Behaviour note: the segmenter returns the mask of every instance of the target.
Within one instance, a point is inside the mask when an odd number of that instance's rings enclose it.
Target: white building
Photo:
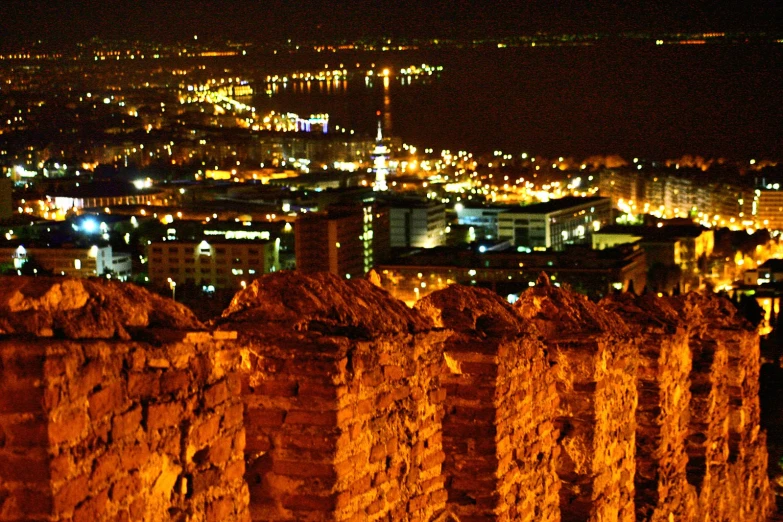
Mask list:
[[[390,241],[391,247],[414,247],[431,248],[445,244],[446,214],[445,205],[431,201],[402,201],[400,202],[391,202],[390,215]]]
[[[498,215],[498,240],[511,240],[516,247],[538,250],[549,249],[562,250],[565,244],[590,243],[591,233],[610,223],[612,210],[610,198],[594,197],[566,197],[547,202],[524,206],[509,210]]]
[[[13,263],[15,268],[20,269],[26,262],[31,261],[42,268],[50,271],[55,275],[62,275],[80,278],[103,276],[110,273],[121,275],[121,279],[126,279],[131,274],[131,259],[127,254],[113,254],[111,246],[99,247],[95,245],[86,248],[76,247],[31,247],[27,248],[23,246],[0,248],[0,259]],[[114,268],[116,258],[118,270]]]

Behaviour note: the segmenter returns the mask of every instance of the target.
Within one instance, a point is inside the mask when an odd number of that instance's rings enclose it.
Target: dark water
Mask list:
[[[309,93],[289,86],[273,97],[257,96],[258,109],[304,113],[329,112],[334,123],[368,133],[375,128],[375,111],[383,110],[393,133],[418,146],[484,152],[495,150],[581,157],[593,154],[617,153],[630,157],[667,158],[689,153],[713,157],[746,158],[783,156],[783,45],[676,45],[604,44],[590,47],[549,47],[366,54],[337,53],[279,56],[259,62],[260,71],[283,72],[295,67],[322,69],[324,65],[368,68],[373,61],[379,67],[399,68],[422,63],[445,66],[440,78],[430,83],[403,85],[393,79],[387,89],[378,81],[369,89],[361,78],[333,90],[313,81]]]

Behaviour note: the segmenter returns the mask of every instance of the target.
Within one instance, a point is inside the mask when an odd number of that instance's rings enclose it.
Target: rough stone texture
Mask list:
[[[567,290],[551,287],[544,277],[512,307],[487,291],[454,287],[430,296],[413,311],[365,281],[344,281],[335,276],[282,274],[262,277],[238,295],[210,333],[182,306],[129,285],[58,278],[2,278],[0,294],[0,521],[124,521],[336,521],[561,520],[764,521],[771,507],[764,433],[759,431],[759,338],[723,299],[693,294],[676,298],[613,296],[599,306]]]
[[[554,379],[538,336],[499,295],[493,292],[455,285],[431,294],[417,304],[417,309],[430,316],[436,325],[452,331],[443,352],[451,373],[445,378],[446,398],[446,413],[443,423],[443,440],[446,457],[444,467],[450,507],[462,522],[493,520],[559,521],[559,484],[555,468],[557,431],[552,422],[557,403]]]
[[[602,307],[615,312],[625,320],[638,340],[639,356],[637,383],[639,402],[636,414],[636,450],[635,501],[637,520],[663,521],[674,520],[684,522],[695,520],[697,509],[695,488],[688,483],[686,473],[688,458],[685,448],[689,432],[689,405],[691,401],[690,381],[691,361],[687,326],[667,301],[654,295],[635,296],[631,294],[620,294],[608,297],[601,302]]]
[[[758,336],[726,299],[692,293],[680,298],[672,299],[672,303],[687,321],[694,364],[692,393],[689,478],[699,491],[699,520],[764,520],[770,511],[772,503],[766,469],[766,438],[759,428],[760,411],[758,395],[760,360]]]
[[[522,294],[515,307],[522,316],[532,322],[542,334],[555,375],[560,402],[557,411],[556,426],[560,431],[560,447],[557,469],[561,484],[561,515],[563,521],[607,520],[630,521],[635,520],[634,507],[635,444],[637,395],[636,372],[638,350],[623,320],[612,312],[602,309],[582,296],[550,285],[547,276],[543,273],[537,285]]]
[[[186,332],[176,329],[191,320],[188,312],[169,302],[154,311],[157,299],[138,289],[116,293],[117,285],[53,279],[4,278],[3,323],[7,333],[0,342],[0,520],[83,521],[145,520],[236,521],[248,519],[248,489],[242,478],[244,439],[239,380],[239,352],[206,332]],[[143,330],[145,340],[111,339],[130,336],[128,327],[147,322],[169,330]],[[133,316],[133,310],[147,310],[148,317]]]
[[[441,467],[444,459],[441,424],[445,391],[438,384],[444,369],[441,345],[447,334],[435,331],[425,318],[366,281],[346,281],[330,274],[301,275],[281,272],[258,280],[237,295],[219,322],[221,328],[238,329],[249,367],[242,380],[246,410],[248,481],[251,492],[251,515],[255,521],[430,520],[447,507]]]
[[[726,345],[709,320],[712,313],[709,309],[714,302],[694,293],[672,301],[689,327],[689,342],[693,362],[689,435],[687,444],[688,460],[688,482],[695,486],[699,496],[699,520],[727,520],[731,501],[729,497],[729,434],[728,353]]]
[[[131,339],[128,329],[164,327],[180,330],[198,330],[204,328],[191,311],[182,305],[148,292],[134,285],[114,281],[45,277],[0,277],[0,335],[29,334],[39,337],[51,337],[73,339]]]

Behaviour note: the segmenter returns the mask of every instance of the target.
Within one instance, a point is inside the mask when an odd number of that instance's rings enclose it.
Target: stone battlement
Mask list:
[[[0,284],[0,521],[373,521],[764,521],[772,506],[766,468],[765,434],[759,430],[759,338],[724,300],[694,294],[671,298],[622,294],[597,303],[541,279],[512,306],[491,291],[455,286],[432,294],[410,309],[370,282],[285,272],[262,277],[237,294],[222,316],[206,326],[183,306],[133,286],[98,280],[8,277]]]

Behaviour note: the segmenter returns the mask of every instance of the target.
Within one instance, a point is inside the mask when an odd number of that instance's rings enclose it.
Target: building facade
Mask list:
[[[567,244],[582,244],[590,242],[591,233],[610,223],[612,210],[610,198],[594,197],[567,197],[556,200],[521,207],[498,214],[498,240],[510,240],[514,246],[535,250],[553,249],[562,250]]]
[[[148,266],[150,282],[158,286],[189,284],[201,286],[204,290],[217,289],[237,289],[242,288],[261,275],[279,270],[279,240],[234,240],[212,241],[157,241],[149,244]]]
[[[295,245],[297,269],[306,272],[330,272],[347,278],[363,276],[380,261],[386,257],[389,247],[389,210],[373,204],[362,204],[347,206],[334,206],[323,212],[300,215],[295,224]]]
[[[391,247],[414,247],[429,248],[445,244],[446,214],[445,205],[429,200],[423,201],[408,201],[392,202],[390,210],[390,235]]]
[[[783,190],[764,189],[762,190],[757,190],[754,203],[756,223],[759,228],[765,228],[769,230],[783,230]]]
[[[612,292],[625,291],[641,292],[646,285],[647,270],[644,250],[637,245],[623,245],[617,248],[595,251],[586,246],[572,246],[562,251],[523,253],[512,251],[482,253],[458,248],[440,248],[415,254],[380,265],[377,269],[381,275],[382,286],[395,297],[410,304],[430,293],[455,283],[465,285],[489,288],[504,297],[515,296],[534,284],[543,271],[549,276],[553,285],[567,284],[573,289],[595,299],[603,297]]]
[[[24,264],[29,261],[45,270],[50,271],[55,275],[60,275],[81,278],[102,276],[114,273],[114,257],[111,246],[71,247],[67,246],[59,247],[25,247],[19,246],[0,248],[0,258],[5,263],[13,263],[14,268],[21,270]],[[125,278],[130,275],[130,260],[127,255],[117,254],[116,258],[121,272]]]

